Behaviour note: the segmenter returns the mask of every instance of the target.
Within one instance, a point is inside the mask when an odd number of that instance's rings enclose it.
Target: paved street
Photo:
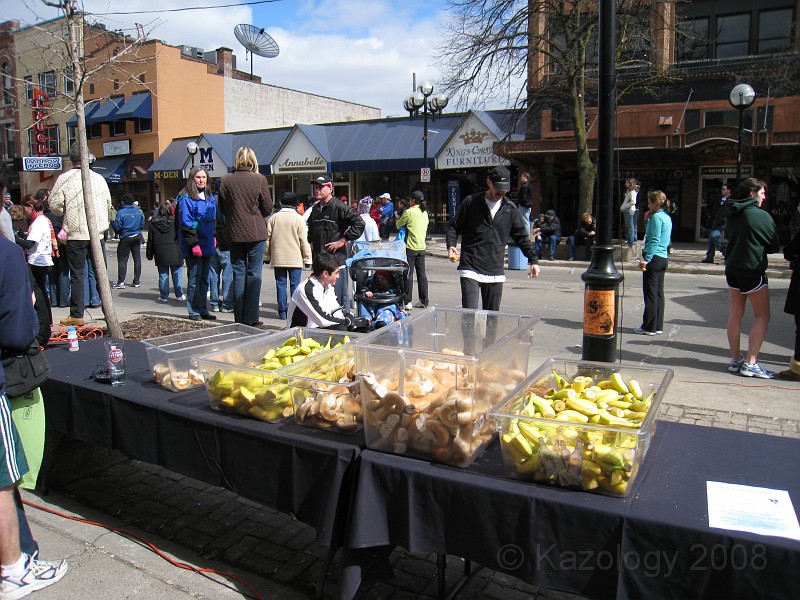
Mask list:
[[[313,530],[289,516],[243,499],[226,490],[207,485],[106,450],[78,445],[65,451],[47,497],[26,493],[25,498],[92,519],[134,529],[188,563],[233,570],[253,585],[263,598],[311,598],[323,565],[325,548],[314,542]],[[642,314],[641,275],[632,263],[621,265],[626,279],[620,291],[622,312],[618,356],[624,363],[670,367],[676,372],[659,417],[667,420],[799,438],[798,383],[747,379],[727,373],[727,293],[721,265],[699,265],[705,249],[696,244],[676,247],[667,276],[667,311],[664,335],[649,337],[633,334]],[[96,597],[231,598],[247,595],[242,584],[224,584],[217,578],[183,572],[118,536],[28,508],[44,558],[62,554],[71,560],[71,570],[62,582],[35,595],[43,599],[77,598],[94,589]],[[551,357],[581,357],[583,284],[580,277],[587,263],[544,261],[541,278],[530,281],[523,271],[509,271],[502,304],[503,311],[539,316],[535,332],[534,364]],[[395,579],[363,583],[360,598],[432,598],[436,596],[435,558],[396,550],[392,555]],[[761,356],[762,365],[773,370],[785,369],[793,344],[793,321],[782,310],[788,284],[788,269],[779,254],[770,258],[772,322]],[[156,269],[146,260],[141,288],[113,292],[120,320],[144,315],[186,317],[185,306],[173,300],[167,305],[157,304]],[[458,598],[559,599],[575,596],[525,585],[513,578],[483,569],[465,587]],[[457,272],[444,257],[441,237],[433,240],[428,266],[432,303],[455,307],[459,302]],[[262,317],[268,325],[281,326],[276,316],[272,270],[265,268]],[[339,555],[325,579],[325,598],[334,597]],[[116,272],[115,244],[109,244],[109,268],[112,278]],[[449,576],[455,577],[461,566],[459,559],[449,557]],[[54,309],[55,321],[67,315],[68,309]],[[232,322],[232,315],[218,313],[221,322]],[[89,310],[86,317],[101,318],[101,311]],[[747,315],[744,332],[752,321]]]

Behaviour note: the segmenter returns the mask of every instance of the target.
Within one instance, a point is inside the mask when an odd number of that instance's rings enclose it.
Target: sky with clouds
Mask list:
[[[234,27],[243,22],[265,29],[277,42],[281,53],[274,59],[255,57],[252,71],[266,83],[360,103],[381,109],[383,116],[404,115],[403,101],[412,91],[412,77],[416,72],[418,84],[427,79],[435,84],[439,78],[435,56],[435,47],[447,18],[445,2],[417,0],[273,0],[245,6],[245,0],[196,0],[161,0],[157,3],[125,0],[85,0],[77,4],[109,28],[134,33],[136,23],[142,24],[148,37],[160,39],[169,44],[196,46],[208,51],[223,46],[233,48],[239,70],[251,72],[250,57],[245,61],[245,49],[234,36]],[[57,17],[59,12],[38,0],[1,0],[0,22],[14,18],[27,25]],[[166,11],[191,7],[230,5],[210,10]],[[132,14],[114,14],[136,11],[152,11],[157,8],[159,12]]]

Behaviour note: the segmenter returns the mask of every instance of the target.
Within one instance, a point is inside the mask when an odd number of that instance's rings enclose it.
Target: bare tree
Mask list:
[[[598,3],[594,0],[448,0],[451,16],[444,39],[439,46],[442,73],[446,74],[442,84],[462,107],[480,106],[498,98],[498,90],[514,87],[512,106],[527,108],[526,139],[536,139],[540,134],[542,111],[548,109],[571,120],[576,150],[576,160],[580,183],[578,214],[591,211],[596,174],[596,167],[589,149],[587,107],[597,105],[597,41]],[[658,0],[617,0],[618,28],[617,67],[621,75],[617,99],[634,90],[658,94],[658,84],[675,78],[668,70],[671,44],[665,50],[655,42],[667,39],[674,28],[674,3],[665,3]]]
[[[104,79],[122,81],[122,87],[130,82],[142,83],[132,75],[131,65],[140,64],[144,61],[136,56],[141,44],[142,38],[132,38],[116,32],[109,32],[104,27],[87,24],[86,15],[78,11],[74,0],[63,0],[56,2],[42,0],[43,4],[58,8],[63,14],[63,25],[33,26],[47,43],[39,43],[37,61],[49,65],[55,71],[67,68],[71,74],[73,84],[71,92],[66,90],[61,94],[67,101],[57,109],[76,114],[77,119],[76,140],[80,150],[81,162],[81,177],[87,223],[89,227],[91,251],[97,275],[98,289],[109,333],[112,337],[122,337],[123,333],[113,303],[105,260],[98,232],[101,219],[108,219],[108,215],[96,215],[91,196],[89,149],[87,144],[84,89],[88,83]],[[30,126],[35,130],[42,128],[46,119],[51,115],[44,111]]]

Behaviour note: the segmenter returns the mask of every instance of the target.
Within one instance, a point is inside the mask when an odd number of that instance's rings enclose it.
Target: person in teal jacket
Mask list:
[[[643,293],[645,306],[642,325],[634,329],[635,333],[652,336],[663,333],[664,314],[665,310],[664,281],[668,263],[668,248],[671,242],[672,222],[669,216],[670,202],[662,191],[655,190],[648,193],[647,198],[648,211],[646,215],[646,226],[644,244],[639,265],[643,272]]]
[[[779,252],[780,244],[775,224],[769,213],[761,208],[765,198],[765,182],[752,178],[747,178],[741,182],[735,193],[733,202],[729,202],[726,226],[728,241],[725,258],[726,264],[725,273],[729,291],[730,308],[727,326],[727,334],[731,357],[728,370],[746,377],[769,379],[775,378],[775,373],[761,368],[757,361],[759,350],[766,336],[770,317],[770,307],[768,283],[766,273],[768,263],[766,254]],[[754,321],[748,336],[747,357],[742,357],[740,347],[741,326],[746,304],[749,298],[754,314]]]
[[[207,301],[207,296],[209,289],[209,274],[211,257],[215,252],[216,201],[208,183],[207,172],[201,167],[192,167],[186,185],[177,198],[176,224],[178,241],[187,266],[187,286],[186,293],[189,318],[193,320],[216,320],[216,316],[210,313]]]

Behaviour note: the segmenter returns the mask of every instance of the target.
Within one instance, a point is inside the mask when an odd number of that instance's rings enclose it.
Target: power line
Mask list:
[[[117,12],[107,12],[101,13],[105,16],[112,15],[130,15],[151,14],[175,12],[180,12],[198,10],[209,10],[232,7],[241,6],[259,5],[260,4],[279,2],[283,0],[252,0],[254,1],[211,6],[202,6],[167,9],[143,11]]]

